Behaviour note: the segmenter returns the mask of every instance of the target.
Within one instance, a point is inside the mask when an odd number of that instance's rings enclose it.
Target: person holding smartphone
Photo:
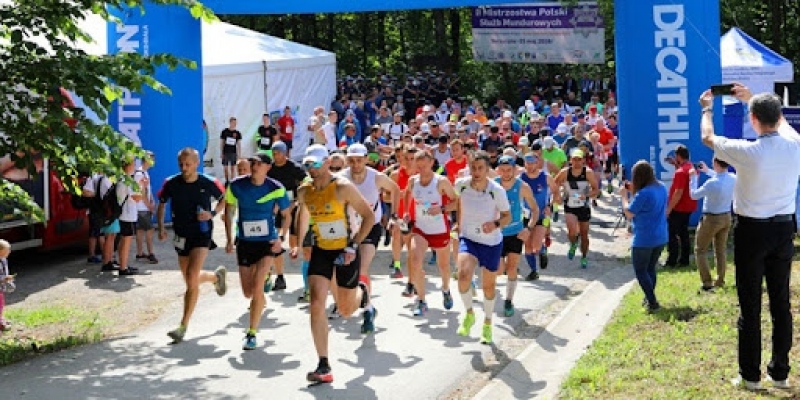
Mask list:
[[[668,199],[668,193],[665,185],[657,180],[652,166],[644,160],[640,160],[632,167],[632,181],[626,182],[619,191],[625,216],[632,221],[633,234],[632,253],[632,262],[637,279],[645,295],[645,304],[649,312],[658,311],[661,307],[655,295],[656,281],[657,283],[656,268],[658,260],[668,241],[668,228],[666,212]]]

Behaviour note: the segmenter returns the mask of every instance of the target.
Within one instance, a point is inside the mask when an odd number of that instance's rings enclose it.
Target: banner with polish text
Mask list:
[[[602,64],[605,60],[605,33],[604,22],[596,2],[579,2],[574,8],[558,3],[538,3],[474,7],[472,11],[473,54],[475,61],[548,64]]]

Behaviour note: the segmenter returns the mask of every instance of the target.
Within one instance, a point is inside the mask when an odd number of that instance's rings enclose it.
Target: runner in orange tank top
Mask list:
[[[414,161],[414,155],[418,149],[409,145],[395,151],[399,166],[390,176],[398,185],[400,189],[400,198],[398,206],[396,210],[396,215],[405,215],[406,211],[406,207],[404,199],[409,178],[416,173],[416,167]],[[401,267],[400,259],[403,247],[408,248],[410,243],[410,231],[404,222],[399,222],[392,225],[392,254],[393,260],[392,265],[393,271],[390,277],[398,279],[403,278]],[[413,295],[412,285],[408,281],[403,295],[409,297]]]

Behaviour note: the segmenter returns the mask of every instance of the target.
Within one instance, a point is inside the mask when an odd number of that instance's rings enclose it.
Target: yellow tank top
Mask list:
[[[314,233],[317,247],[326,250],[340,250],[346,248],[350,237],[350,233],[345,205],[337,199],[336,193],[337,183],[336,178],[322,190],[318,190],[309,182],[302,184],[304,192],[304,200],[314,224],[312,229]]]

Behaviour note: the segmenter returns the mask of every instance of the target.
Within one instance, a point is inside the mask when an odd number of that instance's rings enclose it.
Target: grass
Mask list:
[[[76,308],[62,305],[44,305],[34,309],[14,308],[5,310],[5,317],[13,322],[12,330],[0,333],[0,366],[7,365],[30,357],[39,354],[59,351],[63,349],[98,341],[104,337],[103,329],[106,324],[97,313],[92,313],[80,310]]]
[[[562,386],[560,397],[566,399],[748,399],[756,397],[752,393],[735,387],[728,382],[738,374],[736,353],[738,306],[735,287],[730,283],[734,281],[734,269],[730,266],[726,278],[728,286],[714,293],[698,293],[700,279],[695,267],[659,272],[656,292],[663,309],[652,315],[645,313],[641,304],[643,295],[637,285],[627,294],[601,336],[597,339],[578,362]],[[767,296],[764,292],[762,314],[762,371],[764,375],[771,349],[771,326],[767,304]],[[792,300],[795,307],[800,296],[800,254],[793,263]],[[800,398],[800,389],[786,390],[770,389],[757,395],[763,398]],[[790,381],[796,386],[800,381],[797,377],[800,349],[796,343],[790,354],[791,366]],[[795,328],[800,326],[800,312],[793,308]]]

